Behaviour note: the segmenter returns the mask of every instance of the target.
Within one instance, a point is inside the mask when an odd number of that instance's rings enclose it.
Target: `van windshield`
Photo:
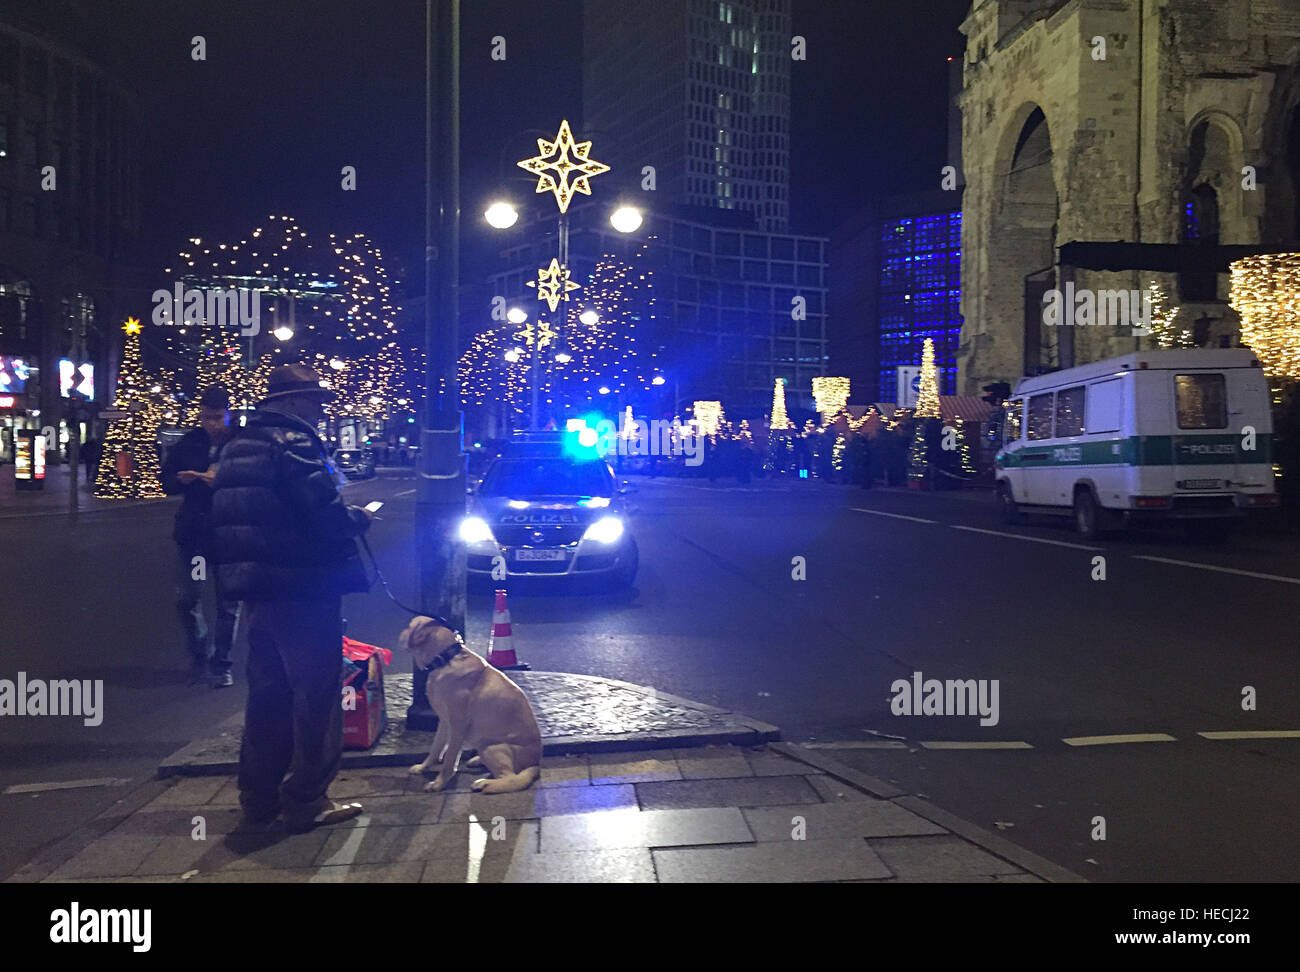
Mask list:
[[[1179,429],[1221,429],[1227,427],[1226,380],[1222,373],[1202,373],[1198,374],[1180,374],[1175,376],[1176,410]]]

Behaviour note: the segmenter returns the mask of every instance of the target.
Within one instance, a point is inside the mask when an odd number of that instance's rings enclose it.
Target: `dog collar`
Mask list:
[[[431,672],[450,663],[451,659],[465,647],[458,634],[456,643],[433,657],[430,663],[420,669],[423,672]]]

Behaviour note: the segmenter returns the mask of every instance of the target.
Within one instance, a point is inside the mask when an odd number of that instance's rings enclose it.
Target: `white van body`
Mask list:
[[[1276,506],[1269,388],[1258,361],[1250,349],[1182,349],[1138,352],[1019,381],[1004,409],[996,472],[999,501],[1008,520],[1026,511],[1074,515],[1080,532],[1092,536],[1100,528],[1150,518],[1230,522],[1252,509]]]

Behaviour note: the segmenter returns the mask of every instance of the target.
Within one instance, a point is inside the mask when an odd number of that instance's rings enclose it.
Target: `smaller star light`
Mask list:
[[[551,326],[549,322],[540,322],[536,325],[539,350],[545,348],[550,344],[554,342],[558,335]],[[534,324],[528,323],[524,328],[514,334],[513,338],[531,347],[533,342]]]
[[[131,316],[124,324],[123,328],[126,333],[132,335],[139,334],[141,330],[141,325],[139,320]]]
[[[552,192],[561,213],[566,213],[574,193],[591,194],[588,178],[609,171],[609,166],[590,159],[591,141],[575,142],[567,120],[562,120],[559,131],[554,141],[537,138],[539,155],[517,162],[518,166],[538,176],[537,193]],[[574,160],[569,159],[571,150]]]
[[[560,301],[569,301],[568,292],[579,289],[579,285],[569,280],[570,272],[567,268],[559,266],[558,259],[553,258],[548,268],[539,268],[537,281],[527,281],[526,286],[536,287],[539,300],[545,300],[551,312],[554,313]]]

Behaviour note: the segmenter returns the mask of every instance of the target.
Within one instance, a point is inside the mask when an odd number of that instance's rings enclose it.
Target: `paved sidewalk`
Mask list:
[[[600,677],[557,672],[513,671],[507,673],[528,695],[541,728],[545,755],[586,754],[714,743],[756,744],[780,739],[778,728],[728,710],[695,702],[646,687]],[[384,677],[388,725],[370,750],[344,752],[343,768],[406,766],[422,761],[432,746],[433,732],[406,730],[404,717],[412,697],[412,674],[388,668]],[[162,761],[158,777],[233,774],[237,770],[243,713],[231,718],[216,735],[193,742]]]
[[[65,514],[69,513],[70,489],[69,467],[65,465],[48,466],[44,490],[18,490],[15,483],[14,465],[0,465],[0,519],[20,517]],[[78,467],[78,481],[79,513],[96,512],[158,502],[162,499],[130,500],[107,500],[94,498],[83,468]]]
[[[424,779],[399,768],[344,770],[331,789],[334,798],[361,799],[367,812],[350,822],[290,836],[280,826],[241,831],[234,781],[227,777],[176,778],[149,783],[110,808],[80,836],[50,849],[8,879],[13,882],[471,882],[1013,882],[1074,881],[1082,879],[1007,842],[816,753],[779,743],[755,747],[715,746],[545,758],[540,781],[527,792],[477,795],[468,789],[477,772],[463,769],[446,793],[423,792]]]

